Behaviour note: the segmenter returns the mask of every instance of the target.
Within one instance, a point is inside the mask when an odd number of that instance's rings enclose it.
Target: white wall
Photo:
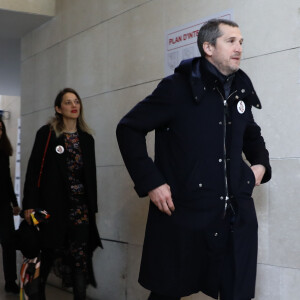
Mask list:
[[[0,9],[15,11],[28,13],[33,14],[38,14],[43,15],[54,16],[55,14],[55,6],[56,0],[12,0],[14,1],[8,0],[0,0]]]
[[[21,56],[21,45],[20,40],[16,39],[12,39],[0,38],[0,71],[0,95],[20,96],[20,76],[21,62],[20,64]]]
[[[298,112],[300,108],[300,34],[299,0],[291,0],[284,2],[277,0],[213,0],[209,1],[193,0],[101,0],[59,0],[57,4],[57,14],[55,18],[22,39],[22,173],[24,178],[26,163],[32,147],[35,132],[53,113],[53,101],[58,90],[66,86],[71,86],[78,90],[83,99],[88,122],[95,131],[100,212],[98,216],[98,222],[105,249],[96,251],[94,260],[98,289],[90,288],[88,292],[92,298],[110,300],[138,300],[146,299],[147,292],[137,284],[137,277],[149,200],[137,197],[120,155],[115,137],[115,125],[129,109],[153,90],[164,74],[164,32],[169,29],[232,8],[235,20],[239,23],[245,39],[242,68],[251,76],[264,109],[255,112],[255,116],[262,129],[272,159],[273,177],[271,182],[256,189],[254,194],[260,226],[259,233],[259,258],[256,300],[283,300],[298,299],[300,292],[300,223],[299,186],[300,149]],[[208,298],[200,294],[185,298],[191,300],[203,300]],[[149,145],[153,144],[151,135]]]

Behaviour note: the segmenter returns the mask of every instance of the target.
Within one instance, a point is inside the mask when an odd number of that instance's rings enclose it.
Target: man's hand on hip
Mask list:
[[[263,165],[257,164],[259,165],[255,165],[251,166],[251,168],[254,174],[255,178],[255,185],[258,186],[259,186],[265,173],[266,169]]]
[[[157,206],[160,211],[165,213],[171,216],[172,213],[175,209],[172,199],[171,194],[170,187],[168,184],[164,184],[150,191],[148,194],[152,202]]]

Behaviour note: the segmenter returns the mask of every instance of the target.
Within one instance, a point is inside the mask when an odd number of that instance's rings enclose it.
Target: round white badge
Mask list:
[[[64,147],[60,145],[59,144],[56,148],[56,152],[59,154],[65,153],[64,152]]]
[[[245,107],[246,109],[245,104],[243,101],[239,101],[237,104],[237,109],[240,114],[243,114],[245,111]]]

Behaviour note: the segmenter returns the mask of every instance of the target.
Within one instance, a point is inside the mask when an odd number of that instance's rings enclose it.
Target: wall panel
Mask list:
[[[286,300],[298,298],[300,282],[300,260],[299,221],[300,209],[298,204],[300,144],[300,123],[298,115],[300,99],[300,27],[299,0],[284,2],[277,0],[224,0],[201,1],[197,0],[137,0],[99,1],[57,0],[56,17],[22,39],[22,179],[24,174],[36,130],[53,114],[53,101],[58,90],[66,86],[71,86],[78,90],[83,99],[87,121],[93,129],[96,145],[99,203],[100,210],[97,220],[104,242],[105,250],[97,250],[94,258],[96,275],[99,285],[97,289],[89,288],[88,293],[92,299],[146,300],[148,292],[137,284],[137,280],[149,199],[139,199],[133,189],[133,185],[121,158],[115,137],[115,129],[118,121],[129,109],[153,90],[164,75],[164,34],[166,30],[231,9],[245,39],[242,69],[248,73],[262,102],[263,110],[254,110],[255,118],[260,125],[271,156],[274,174],[271,182],[255,189],[254,195],[259,223],[259,257],[256,300]],[[153,156],[154,135],[150,134],[147,138],[149,153]],[[202,293],[183,298],[189,300],[208,300]]]

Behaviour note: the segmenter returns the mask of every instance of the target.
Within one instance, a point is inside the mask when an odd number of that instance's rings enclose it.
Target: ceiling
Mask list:
[[[0,38],[7,39],[19,39],[21,38],[31,31],[40,26],[44,23],[50,20],[51,18],[50,16],[46,16],[34,14],[15,12],[14,11],[2,10],[0,8]]]

